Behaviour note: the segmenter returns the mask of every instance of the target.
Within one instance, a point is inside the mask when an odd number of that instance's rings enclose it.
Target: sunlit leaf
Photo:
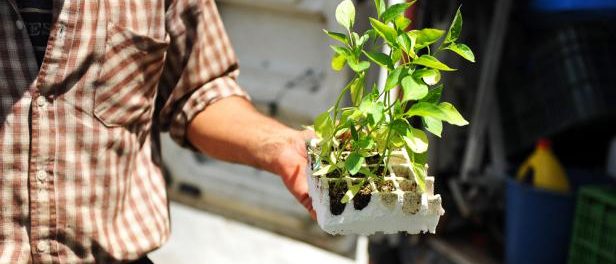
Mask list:
[[[335,16],[338,23],[342,26],[348,30],[350,30],[353,26],[355,19],[355,7],[352,1],[350,0],[344,0],[337,6]]]
[[[348,43],[346,35],[341,33],[333,32],[323,29],[324,32],[331,38],[338,41],[343,43],[346,44]]]
[[[360,149],[366,149],[368,150],[373,148],[375,142],[373,138],[371,137],[365,137],[356,142],[356,146]]]
[[[349,57],[353,57],[353,53],[352,52],[349,48],[340,46],[330,46],[331,49],[337,54],[343,55],[343,56],[347,57],[347,60]]]
[[[382,14],[381,19],[382,21],[387,22],[391,21],[398,16],[408,9],[412,4],[410,3],[402,3],[398,4],[395,4],[391,6]]]
[[[345,167],[350,174],[353,175],[357,174],[357,173],[365,161],[365,158],[358,153],[354,152],[352,152],[346,160],[345,163]]]
[[[438,41],[442,36],[445,32],[443,30],[431,28],[423,28],[425,29],[417,30],[412,30],[407,34],[416,38],[416,47],[417,49],[421,49],[434,43]]]
[[[403,137],[408,147],[415,153],[422,153],[427,151],[428,147],[428,139],[426,134],[421,130],[410,127],[410,128],[411,129],[407,130],[407,134]]]
[[[441,137],[442,132],[443,128],[442,121],[438,119],[431,117],[423,117],[422,119],[424,123],[425,127],[426,130],[439,137]]]
[[[366,97],[362,102],[359,108],[370,120],[371,124],[374,125],[380,121],[383,118],[384,114],[384,107],[383,103],[379,101],[375,102]]]
[[[319,176],[328,174],[336,169],[336,167],[329,165],[325,165],[320,168],[320,169],[313,173],[314,176]]]
[[[445,113],[447,117],[447,118],[443,120],[451,124],[459,126],[464,126],[469,124],[467,120],[464,119],[464,118],[452,104],[445,102],[439,104],[439,108]]]
[[[350,85],[350,89],[351,100],[354,106],[355,105],[359,105],[363,96],[364,86],[363,80],[360,78],[355,78]]]
[[[397,34],[396,30],[392,27],[378,20],[373,18],[369,18],[371,24],[378,34],[390,44],[395,45],[397,36]]]
[[[411,163],[411,168],[414,175],[415,181],[422,192],[426,192],[426,186],[425,181],[427,174],[427,167],[425,164]]]
[[[391,72],[389,74],[386,80],[385,87],[384,86],[385,91],[388,91],[399,85],[400,79],[402,75],[403,77],[403,72],[404,68],[403,67],[399,67],[397,68]]]
[[[370,63],[367,61],[358,61],[354,59],[349,59],[351,60],[347,60],[347,62],[351,69],[356,72],[361,72],[366,70],[370,67]]]
[[[452,43],[447,46],[444,49],[450,50],[456,53],[465,59],[472,62],[475,62],[475,57],[472,51],[467,45],[460,43]]]
[[[407,18],[403,15],[400,15],[395,18],[394,23],[397,29],[402,31],[406,31],[406,30],[410,25],[412,22],[411,20]]]
[[[438,104],[440,100],[442,95],[443,85],[441,84],[429,90],[428,95],[421,100],[422,102],[426,102],[434,104]]]
[[[386,8],[386,3],[382,0],[374,0],[374,2],[378,17],[380,18],[385,11],[387,7]]]
[[[343,55],[339,54],[335,54],[332,59],[331,64],[332,69],[336,71],[339,71],[343,69],[346,63],[346,57]]]
[[[325,112],[317,116],[314,123],[315,132],[319,138],[327,139],[328,138],[332,136],[334,128],[334,124],[329,112]]]
[[[428,85],[434,85],[438,83],[440,81],[441,77],[440,71],[436,69],[432,69],[426,68],[415,71],[413,75],[417,78],[421,79]]]
[[[400,34],[397,39],[398,43],[403,50],[410,55],[411,54],[415,55],[414,54],[414,45],[415,47],[414,39],[412,39],[406,34]]]
[[[350,186],[346,193],[345,194],[342,198],[340,202],[344,204],[345,204],[352,200],[356,194],[360,191],[364,184],[364,180],[363,180],[358,183]]]
[[[444,102],[437,105],[432,103],[424,102],[416,102],[405,114],[410,117],[412,116],[431,117],[444,121],[453,125],[462,126],[469,124],[461,115],[454,106],[449,103]]]
[[[363,51],[363,52],[369,59],[382,66],[391,69],[392,67],[392,63],[390,57],[383,53],[379,52],[371,52]]]
[[[455,69],[453,69],[441,62],[439,60],[432,56],[428,55],[423,55],[418,58],[412,61],[414,62],[411,63],[418,65],[426,66],[427,67],[444,71],[455,71]]]
[[[402,101],[405,102],[411,100],[419,100],[425,97],[428,93],[428,86],[420,80],[417,80],[414,76],[410,75],[404,78],[403,78],[401,82],[403,90],[403,96]]]
[[[452,43],[456,41],[459,37],[461,32],[463,22],[461,12],[459,7],[456,12],[454,19],[451,24],[444,41],[444,44]]]

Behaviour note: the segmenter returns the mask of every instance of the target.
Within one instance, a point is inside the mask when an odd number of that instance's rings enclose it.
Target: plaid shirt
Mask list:
[[[0,263],[61,263],[92,262],[111,263],[135,259],[160,246],[169,236],[168,204],[158,156],[157,137],[159,131],[168,131],[180,145],[189,146],[185,136],[187,125],[194,116],[216,100],[233,95],[248,97],[235,82],[238,71],[236,59],[222,25],[213,0],[54,0],[54,20],[43,64],[39,69],[29,37],[14,0],[0,0]]]

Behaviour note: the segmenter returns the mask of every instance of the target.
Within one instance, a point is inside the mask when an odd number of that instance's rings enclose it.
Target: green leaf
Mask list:
[[[352,138],[354,141],[358,141],[359,140],[359,136],[354,124],[351,124],[350,126],[350,130]]]
[[[444,71],[455,71],[455,69],[453,69],[441,62],[439,60],[432,56],[428,55],[423,55],[418,58],[412,61],[413,64],[420,65]]]
[[[426,130],[439,137],[441,137],[443,127],[442,122],[441,120],[431,117],[423,117],[422,119],[424,123]]]
[[[391,124],[391,128],[394,132],[395,130],[399,135],[403,136],[407,135],[407,131],[409,131],[410,127],[411,127],[407,120],[399,118],[399,119],[394,120]]]
[[[345,163],[345,167],[349,172],[351,175],[355,175],[359,171],[361,167],[364,163],[365,162],[365,158],[358,153],[354,152],[352,152],[346,160]]]
[[[415,181],[422,192],[426,192],[426,188],[425,179],[427,175],[427,168],[425,164],[411,163],[411,168],[414,175]]]
[[[392,63],[390,57],[383,53],[379,52],[370,52],[362,51],[369,59],[380,65],[389,69],[393,68]]]
[[[444,49],[450,50],[456,53],[465,59],[472,62],[475,62],[475,57],[472,51],[467,45],[460,43],[452,43],[447,46]]]
[[[385,11],[387,7],[386,6],[385,2],[382,0],[374,0],[375,6],[377,13],[379,19]]]
[[[333,134],[334,127],[334,123],[328,111],[327,111],[315,117],[315,121],[314,125],[315,131],[318,137],[324,139],[330,138]]]
[[[360,106],[359,107],[360,111],[366,116],[368,117],[372,125],[374,125],[380,121],[383,118],[384,114],[384,105],[383,103],[379,101],[377,102],[371,101],[369,97],[366,97],[362,102]]]
[[[461,32],[463,22],[461,12],[459,7],[456,12],[454,19],[451,24],[444,41],[444,44],[452,43],[456,41],[459,37]]]
[[[368,32],[366,33],[359,38],[356,43],[357,46],[363,46],[370,38],[370,33]]]
[[[350,66],[353,71],[357,72],[361,72],[366,70],[370,67],[370,63],[367,61],[358,61],[354,59],[349,59],[351,60],[347,60],[348,65]]]
[[[411,162],[414,163],[421,165],[423,165],[427,164],[428,158],[428,154],[427,152],[421,153],[414,153],[410,152],[410,154]]]
[[[415,44],[414,39],[412,39],[406,34],[402,34],[397,37],[398,44],[400,45],[400,46],[406,53],[415,55],[414,48]]]
[[[359,78],[355,78],[352,82],[350,88],[350,90],[351,100],[354,106],[359,105],[363,96],[364,86],[363,79]]]
[[[358,33],[354,32],[352,32],[351,35],[350,35],[354,42],[355,43],[357,43],[359,41],[359,37],[360,38]],[[360,45],[355,45],[358,46]]]
[[[347,57],[347,59],[355,57],[353,55],[353,53],[349,48],[340,46],[330,46],[331,49],[337,54],[343,55],[343,56]]]
[[[400,15],[395,18],[394,23],[397,29],[401,31],[406,31],[406,30],[410,25],[412,22],[411,20],[407,18],[403,15]]]
[[[374,144],[375,143],[373,138],[371,137],[365,137],[358,141],[356,141],[356,146],[360,149],[369,150],[373,148]]]
[[[430,92],[429,90],[428,95],[421,100],[422,102],[426,102],[434,104],[438,104],[440,100],[442,95],[443,85],[441,84],[434,88],[430,89]]]
[[[325,175],[329,173],[334,171],[336,168],[335,166],[327,165],[323,166],[320,169],[313,173],[314,176],[318,176]]]
[[[447,119],[448,117],[439,107],[438,105],[430,103],[420,101],[412,105],[412,106],[406,113],[406,115],[410,117],[415,116],[428,117],[432,117],[441,120]]]
[[[351,108],[353,109],[347,109],[343,110],[340,119],[340,124],[346,126],[348,121],[353,120],[350,118],[355,111],[355,108]]]
[[[428,86],[421,81],[417,79],[411,75],[403,78],[401,82],[403,90],[403,94],[402,103],[410,100],[419,100],[425,97],[428,93]]]
[[[449,123],[453,125],[462,126],[469,124],[459,113],[455,107],[449,103],[444,102],[437,105],[431,103],[423,102],[418,102],[413,105],[406,114],[406,115],[410,117],[415,116],[428,117],[432,117]]]
[[[331,63],[332,70],[339,71],[343,69],[345,65],[347,60],[345,56],[340,54],[338,54],[336,53],[333,57]]]
[[[395,46],[397,35],[397,34],[396,30],[392,27],[378,20],[373,18],[369,18],[371,24],[378,34],[390,44]]]
[[[434,69],[425,68],[415,71],[413,75],[417,78],[421,79],[428,85],[434,85],[436,84],[440,81],[441,77],[440,70]]]
[[[382,14],[381,19],[383,21],[386,23],[391,21],[399,15],[401,14],[409,8],[412,4],[410,3],[401,3],[399,4],[395,4],[391,6]]]
[[[443,120],[453,125],[462,126],[469,125],[468,121],[464,119],[464,118],[452,104],[445,102],[443,102],[438,105],[440,109],[444,112],[447,117],[448,118]]]
[[[333,32],[323,29],[324,32],[331,38],[340,42],[345,43],[343,44],[348,44],[348,41],[346,35],[341,33]]]
[[[337,6],[335,16],[338,23],[345,28],[350,31],[353,26],[355,19],[355,8],[353,2],[350,0],[344,0]]]
[[[384,90],[387,91],[391,90],[399,84],[401,76],[403,75],[403,71],[404,69],[403,67],[399,67],[390,72],[386,80]]]
[[[425,29],[417,30],[411,30],[408,34],[416,37],[416,45],[417,49],[421,49],[432,44],[436,42],[441,38],[444,33],[444,31],[439,29],[429,28],[423,28]]]
[[[394,64],[400,61],[403,55],[403,51],[400,49],[396,47],[392,47],[392,54],[391,52],[392,63],[394,63]]]
[[[378,176],[374,174],[374,173],[370,171],[370,169],[366,167],[362,167],[359,172],[360,173],[361,173],[369,177],[378,177]],[[370,165],[374,165],[372,164],[367,164]]]
[[[426,134],[421,130],[410,127],[410,128],[411,129],[407,130],[407,134],[403,137],[406,144],[414,153],[423,153],[427,151],[428,147],[428,139]]]
[[[344,204],[345,204],[352,200],[356,194],[360,191],[364,184],[364,180],[363,180],[358,183],[354,185],[351,185],[345,194],[342,198],[340,202]]]

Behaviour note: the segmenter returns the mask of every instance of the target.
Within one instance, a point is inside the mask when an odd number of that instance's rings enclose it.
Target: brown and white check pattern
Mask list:
[[[248,97],[235,81],[238,71],[236,59],[219,17],[213,0],[54,0],[54,21],[44,60],[39,71],[30,40],[16,7],[15,0],[0,0],[0,263],[65,263],[88,262],[112,263],[135,259],[160,246],[169,236],[169,219],[164,182],[157,156],[157,131],[170,131],[173,138],[183,146],[190,146],[185,138],[187,123],[208,105],[221,98],[234,95]]]

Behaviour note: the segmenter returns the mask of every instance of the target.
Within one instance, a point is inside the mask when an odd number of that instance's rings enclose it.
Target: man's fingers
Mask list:
[[[300,201],[301,204],[306,208],[310,215],[313,220],[316,220],[316,213],[313,208],[312,203],[312,201],[308,194],[305,194]]]
[[[309,140],[315,138],[316,138],[316,134],[314,130],[308,129],[301,131],[302,137],[303,135],[304,140]]]

